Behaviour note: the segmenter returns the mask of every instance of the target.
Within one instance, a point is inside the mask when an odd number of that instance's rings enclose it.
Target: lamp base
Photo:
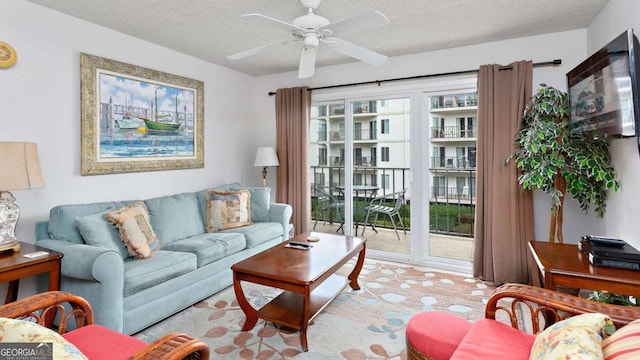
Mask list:
[[[20,246],[19,242],[16,241],[15,243],[0,244],[0,252],[4,252],[9,251],[17,252],[20,251]]]
[[[15,229],[20,213],[20,209],[15,203],[15,199],[11,193],[6,191],[0,191],[0,251],[5,251],[17,247],[16,251],[20,249],[19,244],[15,236]]]
[[[267,181],[267,167],[265,166],[264,165],[262,173],[263,177],[263,187],[266,187]]]

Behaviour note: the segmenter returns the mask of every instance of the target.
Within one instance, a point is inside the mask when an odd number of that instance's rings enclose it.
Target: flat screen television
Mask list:
[[[620,137],[635,136],[640,133],[640,98],[638,76],[640,72],[640,46],[632,29],[628,29],[566,74],[570,108],[570,119],[571,134],[575,136],[596,130],[603,134]]]

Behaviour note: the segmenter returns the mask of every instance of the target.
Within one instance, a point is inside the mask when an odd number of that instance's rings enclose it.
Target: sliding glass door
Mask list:
[[[469,78],[443,81],[384,92],[380,90],[371,94],[349,93],[314,95],[311,121],[310,152],[312,199],[312,223],[317,231],[361,236],[367,239],[367,251],[370,256],[405,261],[470,273],[473,244],[473,234],[475,206],[475,176],[476,153],[475,138],[477,131],[475,78]]]

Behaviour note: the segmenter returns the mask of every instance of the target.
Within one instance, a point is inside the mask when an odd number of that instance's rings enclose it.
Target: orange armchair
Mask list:
[[[51,291],[38,294],[7,304],[0,306],[0,317],[15,319],[23,319],[32,321],[42,326],[51,325],[53,317],[57,315],[60,320],[56,331],[65,339],[74,345],[86,356],[90,359],[107,359],[111,360],[124,359],[163,359],[168,360],[189,359],[208,360],[210,355],[209,345],[186,334],[171,333],[149,344],[138,339],[112,330],[94,323],[93,313],[88,302],[82,298],[65,292],[57,291]],[[76,329],[66,333],[68,323],[75,320]]]
[[[433,360],[452,359],[491,358],[527,359],[537,333],[560,321],[573,316],[588,313],[600,313],[608,316],[618,329],[640,318],[640,307],[635,307],[605,304],[542,288],[519,284],[506,284],[497,288],[488,301],[485,310],[485,318],[472,323],[451,313],[437,312],[425,312],[417,314],[410,319],[406,331],[407,360],[428,359]]]

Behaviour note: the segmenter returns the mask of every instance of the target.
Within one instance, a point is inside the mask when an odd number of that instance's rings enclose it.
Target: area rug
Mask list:
[[[309,352],[301,352],[299,332],[260,320],[252,330],[244,332],[240,329],[246,318],[236,301],[232,286],[201,302],[137,334],[138,338],[150,342],[170,332],[184,332],[209,343],[213,359],[340,359],[355,360],[378,359],[406,359],[405,326],[412,315],[422,311],[438,311],[449,312],[473,321],[483,317],[485,303],[495,288],[473,278],[417,266],[367,259],[359,277],[360,290],[352,290],[349,286],[331,302],[309,327],[307,333]],[[243,283],[243,288],[247,298],[257,309],[279,294],[280,290],[253,284]],[[355,264],[351,261],[339,271],[343,274],[348,274]]]

